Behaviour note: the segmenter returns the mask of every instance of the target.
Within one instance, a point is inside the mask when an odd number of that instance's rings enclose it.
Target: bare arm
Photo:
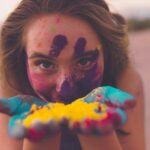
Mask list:
[[[126,125],[122,128],[124,131],[129,132],[129,135],[124,136],[120,135],[118,137],[122,146],[123,150],[134,150],[132,149],[141,150],[145,150],[145,144],[144,125],[144,98],[142,82],[140,76],[131,66],[123,72],[118,79],[117,83],[117,87],[122,90],[132,94],[135,95],[136,99],[137,102],[135,107],[131,110],[128,111],[128,121]]]
[[[20,140],[16,140],[12,138],[8,135],[7,127],[8,125],[9,117],[3,114],[0,114],[0,149],[5,150],[42,150],[40,149],[49,150],[59,150],[60,140],[60,134],[56,135],[53,136],[41,142],[35,143],[31,142],[28,140],[23,140],[25,141]]]
[[[1,114],[0,115],[0,149],[5,150],[22,150],[23,145],[23,141],[21,140],[15,140],[9,137],[7,129],[9,118],[8,116]]]
[[[5,150],[22,150],[23,148],[23,141],[21,140],[16,140],[11,138],[8,134],[8,128],[7,130],[9,120],[10,118],[9,116],[4,114],[0,113],[0,149]],[[5,91],[7,91],[7,90],[5,86],[4,87],[0,86],[0,98],[4,98],[5,96],[5,98],[9,97],[8,94],[9,96],[8,92],[7,95]],[[13,95],[12,93],[9,95]],[[2,85],[1,83],[0,85]]]
[[[60,140],[60,133],[57,135],[55,135],[42,141],[37,143],[31,142],[28,140],[27,139],[23,140],[15,140],[8,135],[8,131],[7,130],[10,117],[7,115],[0,113],[0,149],[7,150],[43,150],[41,149],[47,150],[51,150],[49,149],[55,150],[59,150]],[[0,97],[2,98],[6,98],[14,96],[18,94],[17,92],[12,89],[7,87],[7,91],[6,88],[1,88],[0,93]],[[9,91],[10,89],[10,93]]]
[[[117,83],[117,87],[120,89],[133,95],[136,97],[137,104],[136,105],[132,110],[128,111],[128,121],[124,127],[123,126],[122,130],[130,134],[126,135],[124,135],[118,134],[118,135],[114,132],[111,134],[107,136],[95,137],[97,136],[82,136],[80,135],[79,137],[83,150],[94,150],[92,149],[99,150],[125,150],[135,150],[133,149],[140,150],[145,150],[145,145],[144,126],[144,99],[142,83],[141,79],[139,75],[132,67],[128,67],[120,76],[118,79]]]
[[[93,136],[79,135],[79,139],[82,147],[83,149],[84,150],[94,150],[92,149],[97,150],[122,150],[121,146],[115,132],[112,132],[114,133],[108,135],[102,136]]]
[[[60,133],[56,135],[54,135],[51,137],[44,140],[40,142],[35,143],[28,140],[24,140],[24,143],[23,150],[43,150],[41,149],[46,150],[59,150],[60,140]]]

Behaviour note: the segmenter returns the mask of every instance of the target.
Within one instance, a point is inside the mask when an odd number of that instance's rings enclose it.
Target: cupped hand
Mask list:
[[[19,139],[26,138],[30,139],[32,141],[39,141],[46,137],[54,134],[61,129],[64,125],[68,127],[71,131],[75,131],[76,133],[89,134],[96,134],[101,135],[109,133],[115,129],[119,128],[127,122],[127,115],[126,110],[134,107],[135,103],[135,98],[131,95],[116,88],[108,86],[99,87],[94,90],[84,97],[76,100],[70,104],[66,105],[59,103],[49,103],[41,100],[35,97],[28,95],[21,95],[9,98],[10,99],[0,99],[0,112],[10,115],[11,117],[8,128],[9,134],[11,136]]]
[[[78,131],[79,133],[86,134],[94,134],[101,135],[110,133],[112,131],[121,127],[127,122],[127,118],[128,118],[126,110],[134,107],[136,103],[135,101],[135,97],[131,95],[116,88],[109,86],[105,86],[103,87],[99,87],[90,92],[89,94],[82,98],[72,103],[79,103],[80,100],[80,105],[76,105],[73,110],[72,113],[74,112],[74,116],[70,120],[69,124],[69,128],[74,131]]]
[[[8,132],[10,136],[14,138],[21,139],[26,137],[34,141],[39,140],[43,138],[45,133],[44,132],[44,127],[41,126],[40,129],[36,128],[37,127],[28,129],[23,126],[22,121],[29,115],[30,111],[31,108],[33,104],[37,106],[43,106],[47,104],[47,102],[43,101],[36,97],[28,95],[19,95],[7,99],[7,98],[0,99],[0,112],[8,115],[11,117],[8,126]]]
[[[132,95],[120,90],[120,89],[112,87],[113,86],[102,86],[104,87],[99,87],[90,92],[89,94],[84,97],[84,101],[88,103],[95,102],[99,102],[107,105],[113,107],[115,107],[123,109],[128,109],[133,107],[134,105],[135,107],[136,100],[135,102],[135,97]]]

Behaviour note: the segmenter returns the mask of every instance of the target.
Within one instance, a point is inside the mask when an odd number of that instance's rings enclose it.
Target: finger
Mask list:
[[[24,139],[22,138],[26,137],[26,129],[23,125],[22,123],[24,118],[26,118],[27,114],[26,116],[26,113],[22,114],[19,114],[12,117],[11,118],[8,125],[8,132],[11,138],[12,137],[18,139]]]
[[[56,121],[52,120],[46,123],[42,122],[39,120],[33,120],[31,126],[27,128],[27,135],[26,137],[30,140],[34,142],[38,142],[43,140],[44,139],[57,133],[60,129],[60,127]]]
[[[60,131],[61,125],[61,123],[59,123],[54,120],[50,120],[47,124],[46,126],[47,132],[48,132],[50,136]]]
[[[81,133],[86,134],[93,134],[93,130],[95,127],[95,123],[93,119],[91,118],[87,118],[83,120],[80,125],[81,131]]]
[[[131,108],[134,106],[135,106],[135,97],[130,94],[127,93],[116,88],[109,86],[105,86],[107,87],[102,88],[102,92],[104,96],[103,102],[106,104],[111,106],[111,105],[115,107],[118,107],[126,109]]]
[[[32,105],[35,104],[39,106],[47,104],[47,102],[45,102],[33,96],[27,95],[21,95],[13,97],[12,97],[8,99],[0,99],[0,112],[5,113],[9,115],[12,115],[22,113],[29,111]]]
[[[118,128],[122,126],[127,122],[127,117],[128,119],[126,111],[123,110],[119,108],[115,108],[117,109],[112,109],[108,110],[107,115],[109,116],[105,119],[107,120],[112,124],[113,128]]]
[[[37,142],[43,139],[48,136],[50,136],[56,133],[60,127],[60,125],[58,121],[57,122],[54,114],[53,116],[53,113],[48,114],[50,110],[50,106],[46,105],[44,106],[46,107],[40,107],[42,106],[37,107],[37,106],[30,111],[28,117],[24,119],[23,124],[27,129],[27,138],[31,140],[32,141]]]
[[[18,107],[21,106],[21,101],[17,98],[14,98],[10,99],[0,99],[0,112],[7,114],[12,115],[16,112]]]
[[[134,106],[135,104],[135,97],[131,95],[116,88],[109,86],[105,86],[103,87],[99,87],[95,89],[87,95],[84,99],[84,101],[88,102],[88,103],[96,101],[100,101],[99,102],[107,104],[109,106],[124,108],[127,109],[125,108],[130,108]]]
[[[97,120],[95,123],[95,131],[97,131],[97,133],[101,135],[103,134],[107,134],[123,126],[127,121],[127,113],[123,110],[119,108],[115,109],[111,109],[107,111],[107,117],[105,119],[101,120]]]
[[[27,112],[32,108],[30,107],[34,104],[38,106],[43,106],[49,102],[43,101],[40,99],[34,96],[28,95],[18,95],[18,96],[11,98],[10,99],[10,100],[14,100],[18,99],[19,102],[20,100],[21,105],[20,103],[20,107],[19,104],[15,112],[14,111],[15,115],[17,113],[22,113]]]
[[[87,118],[83,119],[80,123],[74,126],[74,123],[72,126],[74,130],[72,130],[83,134],[100,135],[108,134],[116,129],[117,129],[123,126],[127,121],[127,115],[125,111],[119,108],[110,108],[103,112],[102,111],[98,111],[92,110],[94,111],[100,115],[98,120],[98,117],[96,120],[93,118]],[[101,117],[102,115],[103,117],[103,118]]]
[[[34,96],[28,95],[18,95],[13,98],[17,98],[21,100],[23,102],[21,103],[26,103],[26,102],[30,104],[30,105],[35,104],[38,106],[42,106],[48,103],[47,101],[43,101],[43,100]]]
[[[38,120],[34,120],[31,126],[27,128],[27,137],[30,141],[34,142],[38,142],[44,139],[45,136],[46,138],[47,131],[46,133],[46,128],[44,127],[47,127]]]

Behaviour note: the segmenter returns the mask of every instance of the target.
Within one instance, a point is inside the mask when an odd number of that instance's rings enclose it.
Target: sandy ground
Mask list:
[[[150,108],[149,110],[150,104],[150,69],[150,30],[144,30],[146,31],[142,31],[133,33],[130,34],[130,48],[131,56],[134,60],[134,64],[137,69],[141,75],[141,76],[143,80],[145,92],[145,118],[146,132],[146,136],[147,150],[150,150],[150,140],[149,142],[150,136],[150,127],[149,129],[150,123]]]

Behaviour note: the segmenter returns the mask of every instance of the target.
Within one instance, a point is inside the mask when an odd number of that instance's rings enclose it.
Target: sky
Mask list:
[[[150,0],[106,0],[113,11],[121,13],[123,15],[128,18],[130,17],[143,18],[150,18]],[[4,21],[5,19],[8,15],[16,6],[20,1],[21,0],[0,0],[0,22]]]
[[[150,0],[106,0],[111,8],[115,11],[116,11],[122,14],[126,17],[129,18],[133,17],[140,18],[150,18]]]

